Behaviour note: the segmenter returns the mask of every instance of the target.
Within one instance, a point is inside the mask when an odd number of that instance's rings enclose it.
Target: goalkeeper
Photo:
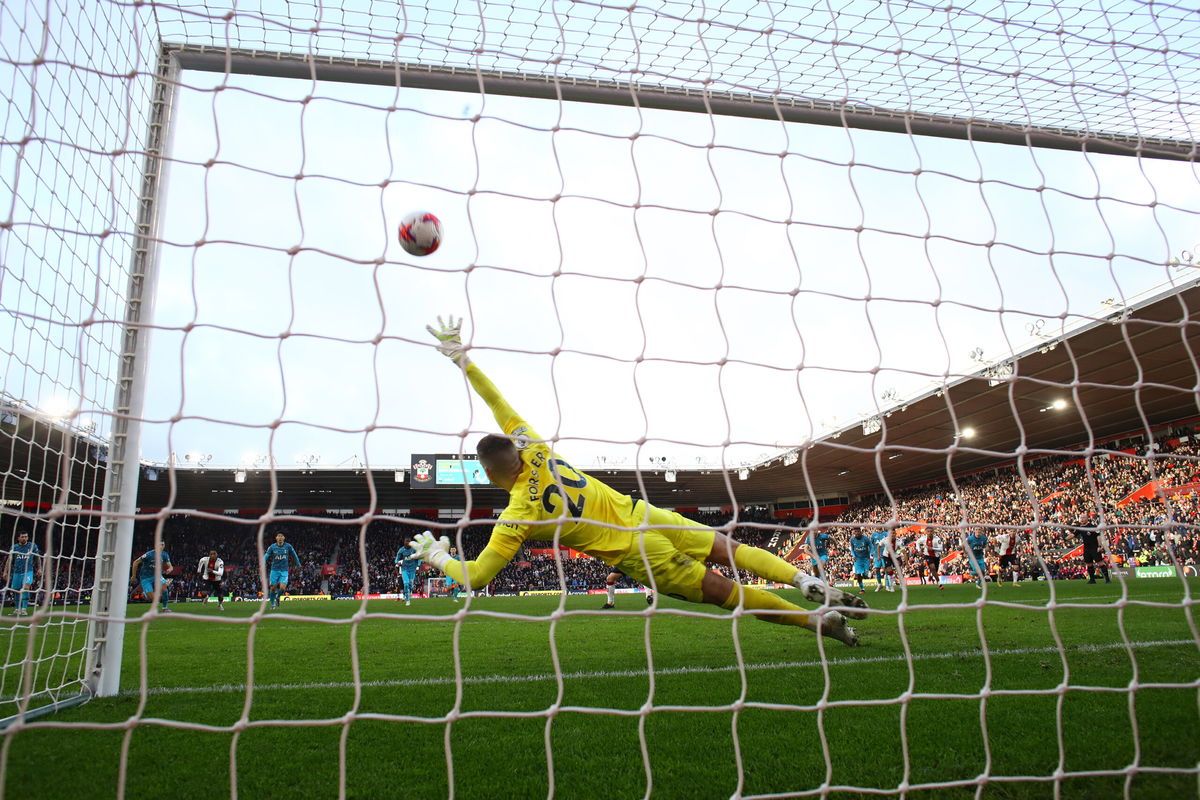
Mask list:
[[[451,561],[448,540],[425,532],[414,539],[415,555],[470,588],[486,585],[516,555],[523,542],[533,537],[552,539],[597,558],[652,589],[680,599],[754,611],[767,621],[806,628],[853,646],[858,638],[841,612],[829,609],[809,612],[769,592],[740,585],[705,566],[707,562],[744,569],[772,581],[797,586],[810,601],[851,608],[846,615],[865,619],[865,601],[829,586],[766,551],[740,544],[724,534],[621,493],[564,462],[512,409],[494,385],[468,357],[461,340],[461,322],[451,319],[428,329],[439,341],[438,349],[461,367],[475,392],[488,404],[505,435],[484,435],[477,447],[477,455],[491,482],[510,492],[509,504],[495,524],[490,541],[475,561]]]

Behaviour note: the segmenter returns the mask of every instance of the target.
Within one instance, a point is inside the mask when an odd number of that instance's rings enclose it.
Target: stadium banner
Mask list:
[[[435,486],[434,473],[436,458],[433,454],[415,454],[411,456],[410,484],[411,488],[431,488]]]
[[[561,595],[562,591],[558,589],[553,590],[523,590],[519,592],[519,596],[540,596]]]
[[[321,566],[321,574],[324,576],[329,576],[337,574],[337,564],[325,564]]]
[[[964,583],[964,576],[957,574],[939,575],[939,582],[943,584],[960,584]],[[906,576],[904,580],[906,585],[910,586],[933,585],[931,576],[926,577],[924,584],[919,577],[913,576]],[[878,581],[874,579],[869,579],[864,581],[865,585],[870,585]],[[969,576],[969,580],[974,580],[974,576]]]
[[[622,587],[614,590],[614,594],[636,594],[645,593],[646,590],[639,588],[628,588]],[[588,589],[585,594],[594,595],[607,595],[607,589]]]
[[[304,595],[285,595],[281,598],[285,601],[300,600],[330,600],[331,596],[326,594]]]
[[[565,546],[560,545],[559,547],[561,558],[568,559],[591,559],[592,557],[584,553],[577,551]],[[554,557],[554,548],[530,548],[528,552],[534,556],[542,556],[550,558]]]
[[[391,593],[371,593],[364,596],[362,593],[356,593],[353,597],[347,596],[344,599],[350,599],[361,600],[365,598],[371,600],[376,599],[395,600],[404,598],[402,594],[393,592]],[[336,599],[343,599],[340,597]]]
[[[1116,507],[1120,508],[1140,500],[1153,498],[1159,489],[1160,483],[1156,481],[1150,481],[1121,500],[1116,503]]]
[[[1084,548],[1083,544],[1080,544],[1057,559],[1059,562],[1065,561],[1082,556]]]
[[[1135,567],[1135,578],[1159,578],[1176,577],[1176,567],[1172,565],[1161,565],[1157,566]]]

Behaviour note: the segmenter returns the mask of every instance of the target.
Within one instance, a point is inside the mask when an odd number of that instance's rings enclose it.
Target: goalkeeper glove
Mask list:
[[[437,320],[438,326],[426,325],[427,330],[438,340],[437,350],[465,369],[470,362],[461,339],[462,318],[457,319],[457,323],[452,315],[444,323],[440,315]]]
[[[436,540],[431,531],[425,531],[416,536],[413,541],[415,552],[414,557],[422,560],[443,572],[445,564],[451,559],[449,554],[450,540],[445,535]]]

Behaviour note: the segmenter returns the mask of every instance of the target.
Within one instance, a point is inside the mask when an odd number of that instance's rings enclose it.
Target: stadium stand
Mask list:
[[[1129,447],[1095,456],[1089,462],[1075,455],[1060,455],[1026,464],[1024,479],[1015,466],[967,475],[955,480],[915,488],[889,498],[876,496],[857,501],[833,518],[802,521],[777,518],[768,505],[739,509],[733,535],[740,540],[780,552],[799,564],[806,561],[805,536],[820,527],[832,532],[829,567],[835,578],[848,579],[850,562],[846,539],[858,527],[896,527],[899,550],[905,560],[918,531],[930,526],[946,542],[943,575],[966,575],[960,536],[980,528],[992,536],[1007,529],[1021,533],[1018,553],[1021,573],[1027,579],[1073,579],[1083,577],[1075,528],[1103,526],[1114,567],[1173,565],[1194,572],[1200,551],[1200,464],[1194,444],[1171,437],[1139,449]],[[163,521],[163,535],[177,572],[171,590],[174,600],[199,597],[203,589],[194,568],[198,559],[215,548],[230,567],[225,586],[238,598],[257,599],[261,590],[256,539],[261,535],[264,547],[281,531],[302,555],[303,567],[293,573],[289,589],[292,594],[326,594],[343,597],[395,591],[397,580],[393,559],[403,540],[421,528],[408,520],[374,519],[364,528],[359,521],[341,518],[272,521],[264,527],[249,520],[233,521],[172,514]],[[601,591],[608,568],[604,563],[563,551],[561,578],[550,542],[531,541],[489,587],[497,595],[565,588],[571,592]],[[456,540],[470,559],[486,544],[491,526],[485,522],[464,527]],[[152,543],[157,519],[138,523],[134,552],[144,552]],[[732,510],[692,513],[702,523],[725,528],[733,521]],[[63,577],[61,586],[80,585]]]

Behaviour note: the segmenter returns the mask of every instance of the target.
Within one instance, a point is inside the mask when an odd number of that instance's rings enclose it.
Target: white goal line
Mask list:
[[[834,666],[847,666],[915,661],[944,660],[985,656],[983,650],[960,650],[951,652],[865,657],[851,657],[738,665],[655,668],[654,676],[662,676],[735,672],[742,668],[753,671],[818,667],[825,663]],[[254,685],[253,691],[372,688],[454,685],[459,682],[465,685],[542,682],[560,677],[553,672],[533,675],[499,675],[464,677],[460,679],[441,677],[339,682],[282,683]],[[1097,652],[1130,648],[1139,649],[1197,644],[1193,639],[1178,639],[1105,643],[1059,647],[1017,648],[988,651],[987,657]],[[244,693],[247,689],[246,684],[225,684],[203,687],[151,687],[144,690],[131,689],[121,692],[125,696],[196,694]],[[579,671],[560,674],[563,679],[599,679],[646,676],[648,670],[611,670],[607,671]],[[1017,694],[1036,694],[1038,690],[1018,690]],[[1068,687],[1083,690],[1099,687]],[[1118,691],[1128,691],[1130,687],[1118,687]],[[1010,692],[993,691],[993,696]]]

